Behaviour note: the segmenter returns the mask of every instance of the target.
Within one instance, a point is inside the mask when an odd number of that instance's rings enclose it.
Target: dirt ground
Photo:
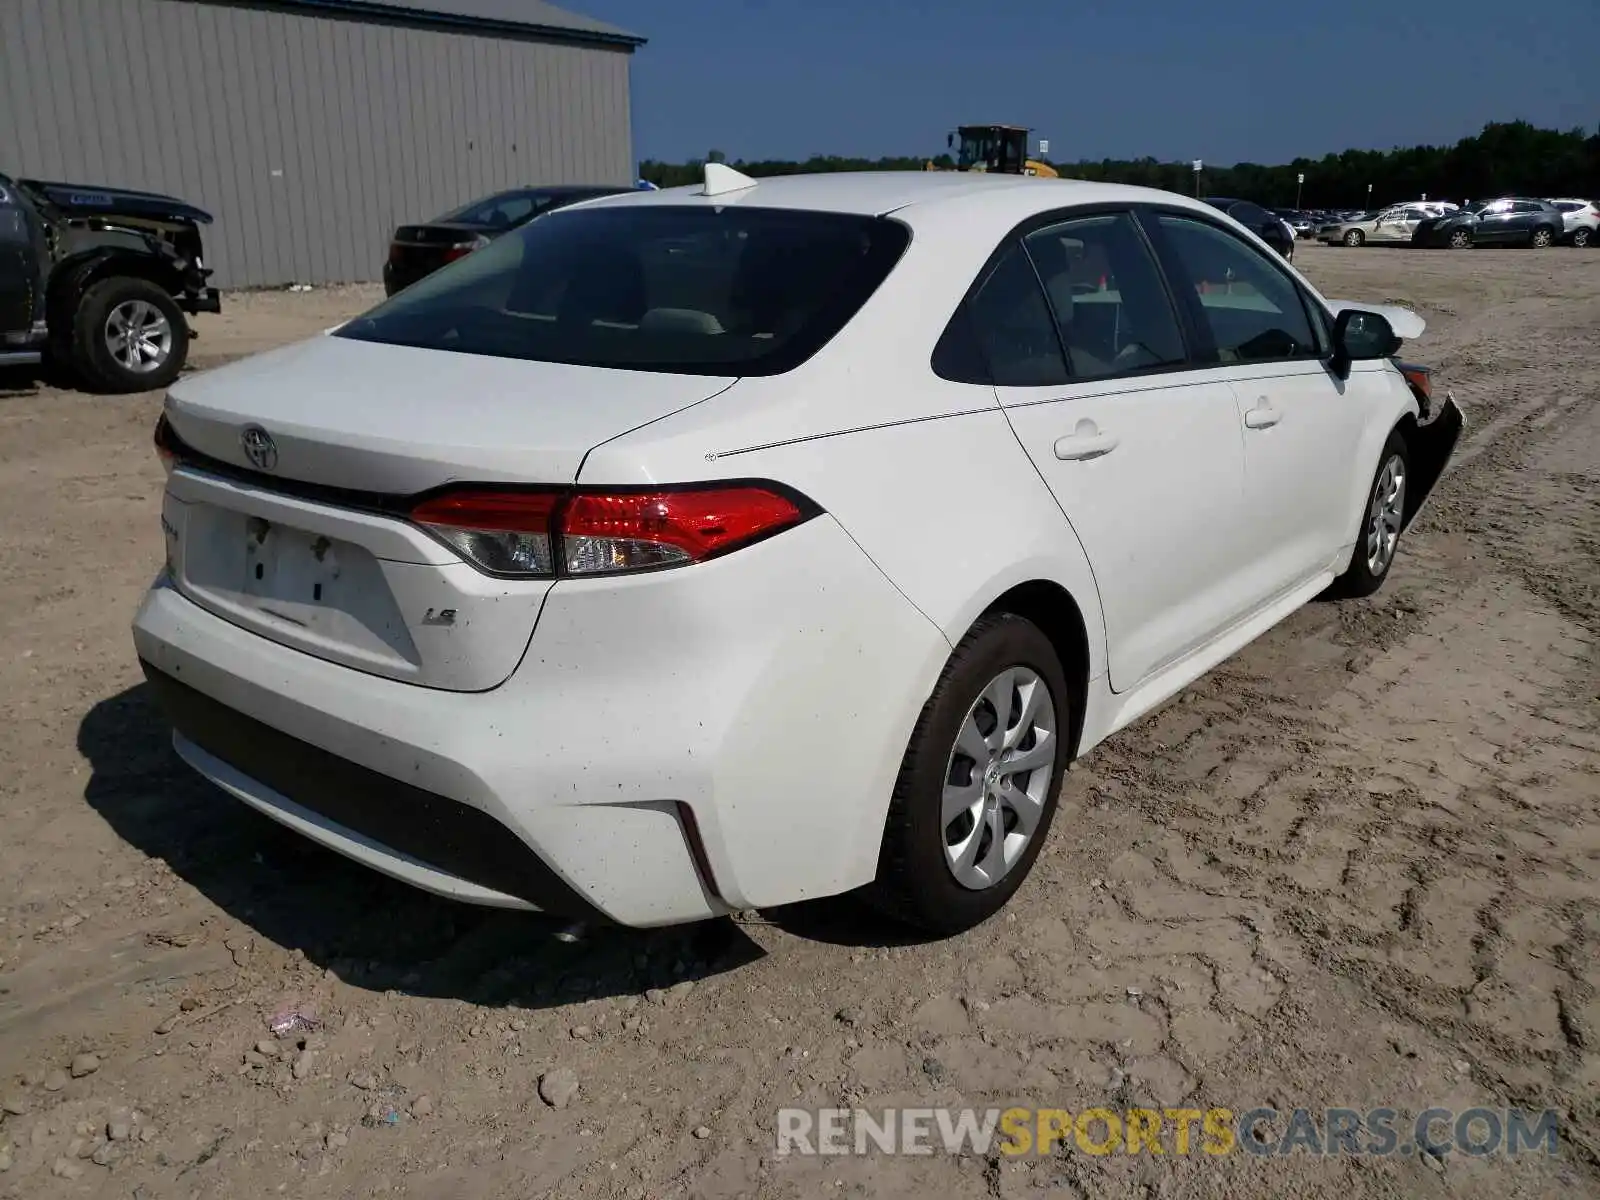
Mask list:
[[[604,933],[568,945],[544,919],[458,907],[414,892],[303,842],[202,784],[177,762],[139,680],[127,624],[160,559],[159,468],[148,442],[159,398],[103,399],[0,379],[0,1197],[762,1197],[1515,1197],[1600,1195],[1600,399],[1600,253],[1304,248],[1301,265],[1329,294],[1416,305],[1430,325],[1410,354],[1437,366],[1468,414],[1462,449],[1384,591],[1368,602],[1310,606],[1074,768],[1049,846],[1007,915],[970,934],[936,944],[903,944],[846,905],[832,902],[656,934]],[[1561,1114],[1561,1155],[1334,1158],[1182,1155],[776,1158],[777,1108],[1011,1104],[1302,1108],[1553,1107]],[[318,331],[376,297],[370,288],[228,298],[225,316],[200,319],[202,363]],[[557,1107],[540,1098],[539,1080],[559,1068],[575,1073],[577,1092]],[[290,1004],[319,1026],[275,1039],[269,1019]]]

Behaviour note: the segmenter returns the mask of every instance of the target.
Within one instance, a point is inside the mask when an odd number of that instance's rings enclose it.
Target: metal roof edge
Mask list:
[[[534,22],[524,22],[443,12],[385,3],[381,0],[222,0],[227,4],[295,11],[308,15],[326,14],[382,19],[413,26],[524,36],[535,36],[573,43],[619,47],[630,51],[646,44],[647,38],[619,30],[615,32]]]

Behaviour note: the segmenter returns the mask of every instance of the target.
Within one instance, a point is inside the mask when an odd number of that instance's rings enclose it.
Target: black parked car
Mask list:
[[[1539,247],[1551,246],[1561,238],[1564,226],[1562,211],[1549,201],[1516,197],[1508,197],[1469,206],[1443,216],[1424,220],[1413,230],[1412,241],[1414,245],[1465,248],[1477,245],[1515,245]]]
[[[391,296],[448,263],[464,257],[499,236],[521,226],[546,212],[587,199],[634,190],[628,187],[593,185],[567,185],[513,189],[471,202],[423,224],[401,225],[395,232],[382,274],[387,294]]]
[[[183,368],[192,334],[185,314],[221,311],[218,291],[208,285],[199,226],[214,220],[207,212],[169,196],[99,186],[12,179],[0,174],[0,366],[36,364],[46,357],[75,373],[90,387],[104,392],[130,392],[165,388]]]
[[[1297,238],[1306,239],[1314,236],[1320,223],[1314,213],[1288,208],[1277,208],[1272,210],[1276,215],[1289,223]]]
[[[1294,254],[1295,238],[1282,219],[1261,206],[1249,201],[1230,198],[1204,197],[1205,203],[1225,212],[1257,235],[1291,262]]]

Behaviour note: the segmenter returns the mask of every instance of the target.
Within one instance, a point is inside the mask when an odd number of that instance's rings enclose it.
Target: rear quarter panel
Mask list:
[[[1085,619],[1092,678],[1105,670],[1104,626],[1091,568],[1068,522],[1021,447],[989,388],[946,383],[930,375],[927,390],[940,396],[932,405],[957,409],[957,414],[764,445],[740,447],[701,429],[688,439],[667,428],[694,414],[686,413],[607,444],[585,463],[579,482],[683,481],[724,478],[771,478],[801,490],[832,515],[885,575],[955,645],[994,600],[1014,586],[1036,580],[1054,581],[1074,597]],[[764,383],[748,379],[697,410],[739,403],[738,392]]]

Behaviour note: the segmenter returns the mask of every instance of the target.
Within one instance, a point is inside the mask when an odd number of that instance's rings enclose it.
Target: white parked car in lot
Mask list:
[[[1600,235],[1600,207],[1593,202],[1581,199],[1558,198],[1550,201],[1562,212],[1563,228],[1562,238],[1569,244],[1582,248],[1595,244]]]
[[[155,439],[169,470],[162,520],[168,560],[134,621],[136,650],[187,762],[230,794],[348,857],[448,897],[644,927],[862,889],[883,908],[934,932],[968,928],[1005,904],[1040,852],[1067,764],[1324,591],[1372,593],[1460,435],[1460,410],[1391,356],[1423,323],[1409,312],[1326,300],[1265,244],[1210,206],[1171,193],[1079,182],[937,173],[847,174],[754,181],[714,165],[705,185],[606,198],[555,213],[442,270],[330,334],[179,381],[168,396]]]

